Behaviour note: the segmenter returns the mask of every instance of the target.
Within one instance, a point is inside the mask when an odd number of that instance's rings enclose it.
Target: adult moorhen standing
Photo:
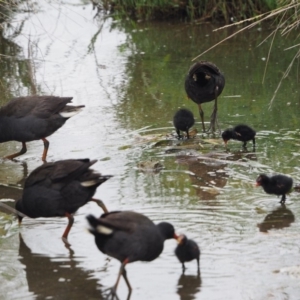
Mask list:
[[[262,186],[265,192],[269,194],[282,195],[280,203],[284,205],[286,198],[286,193],[287,193],[292,189],[293,183],[293,179],[290,177],[280,174],[272,176],[268,176],[264,174],[260,174],[256,180],[256,186]]]
[[[22,143],[21,151],[5,157],[9,159],[12,159],[27,152],[26,143],[27,142],[41,139],[44,144],[44,149],[42,157],[42,161],[46,161],[47,153],[49,146],[49,142],[46,138],[62,127],[67,120],[82,110],[85,105],[76,106],[66,105],[72,101],[72,97],[40,96],[30,96],[26,97],[13,98],[4,106],[0,108],[0,143],[11,141],[18,141]]]
[[[243,143],[243,147],[246,147],[247,142],[251,140],[252,140],[253,144],[253,147],[255,147],[255,139],[256,131],[247,125],[241,124],[240,124],[232,128],[227,129],[222,133],[222,137],[224,141],[225,145],[227,145],[228,140],[232,139],[235,140],[242,141]]]
[[[90,231],[95,237],[96,244],[100,251],[119,260],[121,264],[120,270],[115,284],[111,290],[113,296],[116,296],[116,291],[121,275],[123,276],[128,287],[130,296],[132,289],[127,277],[125,268],[126,264],[138,261],[151,261],[157,258],[163,250],[165,240],[173,238],[177,239],[174,228],[170,223],[162,222],[156,225],[147,217],[139,213],[131,211],[116,211],[101,215],[101,217],[97,219],[92,215],[88,215],[87,219],[91,227]]]
[[[71,159],[67,160],[63,160],[50,163],[46,163],[34,170],[25,181],[22,198],[15,203],[15,208],[22,213],[31,218],[46,217],[68,217],[68,224],[62,236],[63,240],[66,241],[70,230],[74,222],[73,214],[82,206],[90,201],[94,201],[102,208],[104,212],[108,212],[107,208],[101,200],[92,198],[96,191],[97,187],[113,176],[107,175],[105,176],[93,171],[94,170],[89,167],[96,163],[96,160],[82,159]],[[23,216],[18,214],[19,224],[22,222]]]
[[[189,110],[184,108],[180,108],[175,114],[173,118],[173,123],[179,138],[181,138],[180,131],[185,131],[187,135],[188,140],[189,138],[189,129],[194,125],[194,121],[195,122],[193,113]]]
[[[188,239],[186,235],[179,235],[177,241],[178,239],[178,245],[175,250],[175,253],[177,257],[182,264],[182,268],[183,272],[184,272],[186,268],[184,262],[189,262],[195,259],[196,259],[197,263],[197,269],[199,274],[200,270],[200,251],[199,247],[196,242],[190,239]]]
[[[214,109],[211,118],[210,126],[208,132],[211,128],[214,133],[216,125],[217,119],[217,98],[222,92],[225,85],[225,78],[224,76],[215,64],[207,61],[201,61],[197,62],[191,66],[187,75],[185,79],[185,89],[188,97],[194,102],[198,104],[199,111],[202,123],[203,130],[205,133],[204,117],[204,113],[202,109],[201,104],[215,100]]]

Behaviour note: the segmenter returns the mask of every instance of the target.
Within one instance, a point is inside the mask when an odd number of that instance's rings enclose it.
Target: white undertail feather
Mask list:
[[[99,181],[93,180],[89,180],[91,181],[86,181],[79,183],[82,185],[80,186],[87,187],[88,187],[96,185],[98,182]]]
[[[64,118],[70,118],[82,111],[82,109],[85,107],[79,107],[71,111],[63,111],[58,114]]]
[[[96,228],[96,231],[101,234],[108,235],[112,234],[113,232],[113,230],[109,228],[102,225],[98,225]]]

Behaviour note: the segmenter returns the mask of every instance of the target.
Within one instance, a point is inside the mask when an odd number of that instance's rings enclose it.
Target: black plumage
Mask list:
[[[184,108],[180,108],[175,114],[173,118],[173,123],[179,138],[181,138],[180,131],[182,131],[186,132],[188,140],[189,138],[189,129],[193,126],[195,122],[193,113],[189,110]]]
[[[22,213],[31,218],[46,217],[67,217],[69,222],[63,234],[63,239],[67,239],[70,230],[74,221],[73,214],[82,206],[91,201],[95,201],[106,213],[107,209],[101,200],[92,198],[96,191],[97,187],[103,183],[111,177],[110,175],[104,176],[89,168],[97,161],[86,159],[70,159],[58,161],[51,163],[46,163],[34,170],[25,181],[22,198],[16,202],[15,208]],[[18,214],[19,223],[21,223],[23,217]]]
[[[204,117],[204,113],[202,109],[201,104],[215,100],[214,110],[211,117],[210,127],[214,133],[215,129],[217,120],[217,98],[222,92],[224,88],[225,84],[225,78],[224,76],[215,64],[207,61],[201,61],[195,63],[191,66],[187,75],[185,79],[185,89],[188,97],[194,102],[198,104],[199,112],[201,119],[203,130],[205,132]]]
[[[243,147],[246,147],[247,142],[252,140],[254,148],[255,146],[255,139],[256,131],[252,128],[247,125],[241,124],[240,124],[232,128],[227,129],[222,133],[222,137],[226,146],[228,140],[232,139],[235,140],[242,141],[243,143]]]
[[[189,262],[195,259],[196,259],[198,272],[200,272],[200,252],[201,254],[199,247],[196,242],[190,239],[188,239],[186,235],[179,235],[177,241],[178,239],[178,245],[175,250],[175,253],[178,259],[182,264],[182,268],[184,272],[185,268],[185,262]]]
[[[282,196],[281,199],[280,203],[285,203],[286,198],[286,194],[291,191],[293,184],[293,179],[290,177],[281,174],[270,176],[268,176],[264,174],[260,174],[256,180],[256,186],[262,186],[265,192],[269,194],[274,194],[280,196]]]
[[[46,138],[63,126],[67,119],[80,112],[84,105],[76,106],[66,105],[72,101],[72,97],[40,96],[29,96],[27,97],[12,98],[7,104],[0,108],[0,143],[11,141],[17,141],[22,143],[22,147],[21,151],[5,157],[9,159],[12,159],[23,154],[27,151],[26,143],[35,140],[43,139],[44,147],[42,158],[44,162],[47,156],[47,152],[49,147],[49,142]]]
[[[147,216],[131,211],[117,211],[104,214],[98,219],[91,215],[87,216],[87,219],[90,225],[90,231],[95,237],[96,244],[100,251],[119,260],[121,263],[120,271],[118,275],[116,283],[112,289],[112,293],[116,295],[116,291],[121,275],[125,279],[130,294],[132,290],[131,286],[128,280],[125,268],[126,264],[138,261],[151,261],[157,258],[163,250],[165,240],[173,238],[178,239],[173,227],[170,223],[164,222],[155,225]]]

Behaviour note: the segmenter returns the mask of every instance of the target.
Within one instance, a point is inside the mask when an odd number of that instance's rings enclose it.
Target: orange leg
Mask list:
[[[104,213],[108,213],[109,212],[106,207],[102,200],[98,199],[96,199],[92,198],[91,201],[96,202],[98,206],[100,206],[104,212]]]
[[[65,240],[67,240],[68,236],[69,233],[72,226],[74,222],[74,218],[72,214],[66,213],[65,214],[65,215],[68,219],[68,224],[63,234],[62,238]]]
[[[44,149],[42,157],[42,161],[45,162],[46,162],[47,153],[49,148],[50,143],[49,142],[46,138],[42,138],[44,145]]]
[[[125,259],[121,265],[117,279],[116,283],[115,284],[112,289],[112,292],[115,296],[116,294],[117,287],[119,283],[119,281],[121,276],[123,276],[126,283],[128,287],[129,291],[129,295],[131,294],[132,290],[132,288],[127,277],[127,274],[125,268],[126,264],[130,262],[129,261],[128,259]]]
[[[21,226],[22,221],[23,217],[19,215],[18,216],[18,225]]]
[[[27,150],[26,143],[24,142],[22,142],[22,148],[20,152],[15,153],[11,155],[6,156],[5,158],[10,159],[14,159],[14,158],[19,156],[27,152]]]

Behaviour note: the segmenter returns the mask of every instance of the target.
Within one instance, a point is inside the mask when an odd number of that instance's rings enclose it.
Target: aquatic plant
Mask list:
[[[267,57],[265,70],[262,81],[264,82],[265,77],[268,64],[271,53],[274,40],[279,34],[282,38],[286,36],[293,31],[297,30],[300,25],[300,1],[288,0],[277,0],[279,7],[267,12],[254,17],[249,18],[229,25],[224,26],[213,31],[219,30],[233,26],[241,25],[246,23],[250,23],[235,32],[217,43],[194,58],[192,59],[195,60],[201,56],[213,49],[217,46],[230,39],[236,35],[241,33],[248,29],[252,28],[260,24],[264,21],[268,21],[273,20],[274,29],[269,36],[260,43],[261,44],[267,40],[267,39],[271,39],[271,43]],[[285,48],[284,51],[293,49],[294,51],[296,48],[295,54],[292,59],[290,63],[287,67],[280,80],[277,87],[274,92],[273,96],[269,104],[270,109],[278,91],[281,85],[283,80],[288,76],[291,69],[295,62],[300,56],[300,44],[298,43],[291,47]]]
[[[230,1],[216,0],[205,0],[201,1],[197,0],[154,0],[150,1],[140,0],[93,0],[92,3],[100,9],[122,17],[126,16],[135,19],[149,20],[152,19],[171,19],[173,18],[198,22],[213,21],[224,22],[227,24],[232,22],[242,20],[263,13],[272,9],[276,8],[276,0],[259,0],[255,1],[251,0],[234,0]]]

